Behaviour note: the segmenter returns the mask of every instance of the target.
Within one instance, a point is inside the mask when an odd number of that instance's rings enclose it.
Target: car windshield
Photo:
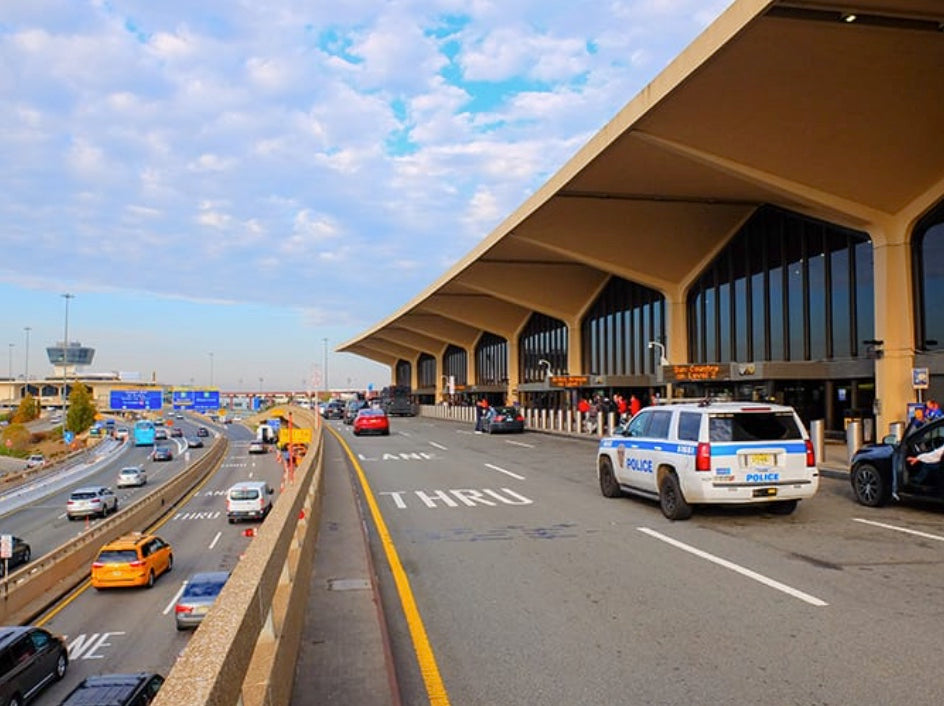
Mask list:
[[[760,441],[795,440],[802,439],[802,435],[791,412],[773,413],[743,412],[726,415],[712,415],[709,420],[709,437],[712,442]]]
[[[253,500],[259,498],[259,492],[255,489],[239,489],[230,491],[230,500]]]
[[[75,500],[88,500],[97,498],[97,493],[93,492],[75,492],[71,495],[70,499]]]
[[[99,555],[97,561],[101,563],[111,564],[126,563],[137,561],[137,554],[135,550],[104,550]]]
[[[495,407],[494,412],[499,415],[516,416],[517,414],[517,409],[511,406]]]
[[[133,468],[125,468],[127,469],[122,469],[121,474],[122,475],[136,475],[140,472],[139,469]]]

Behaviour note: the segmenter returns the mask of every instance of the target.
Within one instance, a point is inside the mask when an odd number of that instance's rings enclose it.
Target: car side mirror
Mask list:
[[[899,443],[899,440],[897,436],[893,434],[890,434],[883,437],[882,443],[888,445],[895,445]]]

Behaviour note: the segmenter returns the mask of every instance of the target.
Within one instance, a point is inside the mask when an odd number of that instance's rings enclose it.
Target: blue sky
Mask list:
[[[51,372],[44,350],[64,337],[66,292],[76,295],[69,303],[69,338],[97,349],[92,371],[127,371],[168,384],[210,384],[230,390],[322,388],[327,337],[330,386],[387,385],[390,370],[357,356],[333,353],[333,348],[386,317],[424,289],[518,207],[727,6],[727,0],[429,0],[314,2],[307,0],[160,0],[4,0],[0,12],[0,348],[0,375],[25,373],[27,332],[30,376]]]

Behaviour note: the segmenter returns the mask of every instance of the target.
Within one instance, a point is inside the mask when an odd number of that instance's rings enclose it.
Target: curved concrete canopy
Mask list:
[[[457,264],[401,309],[336,350],[354,352],[389,365],[392,344],[383,340],[385,329],[403,327],[411,317],[433,314],[440,320],[421,329],[423,336],[468,347],[476,335],[457,335],[450,327],[514,336],[535,310],[570,321],[586,309],[612,273],[654,288],[676,303],[683,300],[686,286],[758,206],[768,203],[869,232],[878,245],[891,232],[900,233],[944,194],[944,4],[938,0],[852,0],[839,4],[806,0],[737,0],[545,184]]]

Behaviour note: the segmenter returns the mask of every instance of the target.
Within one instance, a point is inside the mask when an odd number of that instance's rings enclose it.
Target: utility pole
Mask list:
[[[324,378],[325,398],[325,402],[330,401],[330,389],[328,379],[328,337],[323,338],[324,352]]]
[[[68,430],[68,422],[67,418],[68,406],[67,383],[68,331],[69,307],[69,301],[76,296],[68,292],[61,295],[65,300],[65,321],[63,347],[63,377],[62,400],[62,407],[63,411],[62,418],[64,431]]]
[[[29,389],[29,339],[30,335],[31,327],[28,326],[24,328],[26,335],[25,358],[25,370],[24,375],[26,383],[26,392],[28,395]]]

